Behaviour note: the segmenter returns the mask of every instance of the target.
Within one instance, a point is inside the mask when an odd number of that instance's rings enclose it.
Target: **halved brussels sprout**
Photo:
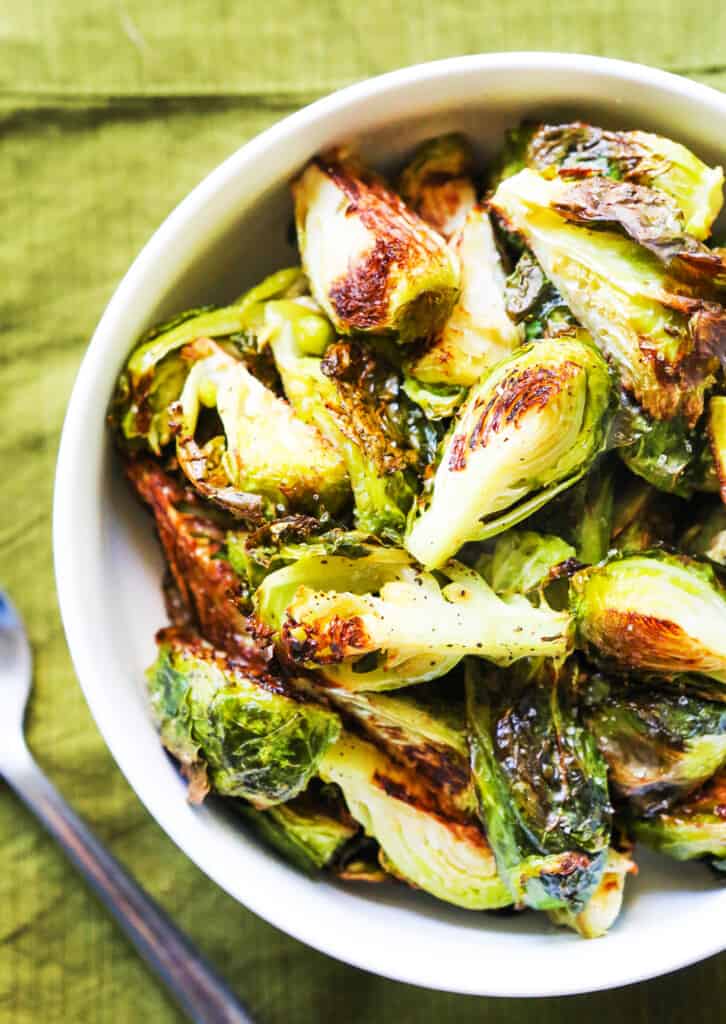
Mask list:
[[[706,238],[723,202],[723,172],[720,167],[710,168],[684,146],[664,137],[640,131],[612,132],[579,121],[571,124],[532,126],[528,132],[520,133],[520,163],[512,167],[517,170],[526,165],[538,170],[557,169],[562,176],[578,180],[589,175],[598,175],[646,186],[659,190],[672,198],[683,215],[685,231],[700,239]]]
[[[623,384],[647,414],[661,420],[681,415],[691,428],[703,412],[704,394],[715,378],[726,319],[723,307],[691,294],[667,275],[660,263],[637,243],[606,231],[594,231],[568,223],[557,211],[557,204],[568,184],[560,179],[548,179],[528,169],[501,183],[491,203],[512,229],[520,232],[550,279],[575,315],[619,370]]]
[[[381,178],[366,168],[351,154],[339,149],[314,158],[292,184],[299,248],[312,294],[340,333],[362,332],[391,335],[402,344],[432,336],[447,319],[459,292],[459,269],[443,238],[408,208]]]
[[[671,676],[686,672],[700,673],[721,682],[726,682],[726,593],[711,567],[686,557],[653,551],[614,558],[607,564],[582,570],[572,577],[570,586],[571,608],[575,618],[579,642],[592,658],[611,665],[643,673],[658,673]]]
[[[714,463],[719,482],[722,501],[726,504],[726,396],[712,396],[709,402],[708,417],[708,433]]]
[[[726,870],[726,771],[721,770],[699,790],[670,810],[651,818],[632,820],[632,828],[636,838],[659,852],[680,861],[685,861],[704,858],[709,859],[714,867],[721,871]]]
[[[476,383],[482,374],[519,347],[523,335],[507,313],[504,300],[506,275],[487,211],[479,205],[470,210],[463,224],[450,243],[461,267],[461,294],[449,318],[437,334],[407,363],[407,371],[414,378],[428,384],[443,384],[468,387]]]
[[[368,588],[347,580],[345,592],[335,588],[338,580],[347,575],[346,559],[326,559],[324,564],[299,562],[266,578],[256,594],[258,617],[275,632],[287,657],[308,668],[322,667],[327,679],[351,690],[390,689],[443,676],[466,654],[507,665],[523,657],[540,656],[562,657],[569,648],[569,615],[546,606],[534,607],[523,597],[514,596],[505,601],[499,598],[476,571],[450,561],[439,574],[449,581],[442,584],[436,577],[405,564],[405,553],[398,552],[399,564],[395,566],[395,549],[388,549],[388,563],[377,568],[378,555],[370,559],[370,569],[364,565],[357,581],[370,580],[379,572],[378,580]]]
[[[344,461],[331,444],[311,425],[296,417],[291,407],[250,374],[242,362],[211,341],[200,340],[182,352],[191,364],[178,405],[177,438],[177,457],[181,468],[192,484],[202,495],[243,517],[254,519],[276,517],[291,509],[314,512],[337,512],[349,495],[349,483]],[[216,409],[222,430],[204,444],[197,439],[203,409]]]
[[[252,655],[256,649],[249,630],[247,615],[252,610],[251,591],[248,581],[237,574],[233,565],[225,556],[231,517],[226,517],[222,511],[203,505],[191,487],[185,486],[151,458],[133,458],[125,464],[126,474],[140,498],[147,504],[154,516],[158,533],[170,571],[182,603],[199,626],[205,637],[222,649]],[[235,530],[236,543],[243,546],[246,534]]]
[[[512,903],[510,895],[497,873],[495,860],[483,832],[475,820],[463,816],[450,817],[443,813],[436,801],[436,792],[423,785],[417,774],[402,768],[370,743],[346,732],[324,757],[320,769],[322,779],[340,786],[351,814],[380,845],[382,865],[392,874],[444,901],[472,910],[496,909]]]
[[[306,791],[288,802],[260,810],[249,804],[241,802],[235,805],[235,810],[267,844],[277,851],[282,857],[309,874],[334,865],[352,839],[359,833],[359,826],[349,815],[342,800],[327,794],[332,787],[314,787],[314,780]]]
[[[465,708],[445,690],[450,681],[445,679],[440,682],[418,685],[414,693],[407,691],[390,694],[354,692],[340,688],[329,688],[327,694],[333,706],[340,711],[346,721],[354,722],[370,741],[399,763],[413,771],[436,791],[438,800],[446,811],[451,813],[474,812],[476,804],[469,772]]]
[[[474,166],[474,155],[470,144],[466,137],[458,133],[451,133],[424,141],[416,150],[413,156],[401,173],[398,184],[398,190],[406,205],[448,241],[461,226],[467,215],[476,203],[477,198],[473,180]]]
[[[266,309],[267,336],[289,401],[303,420],[315,426],[344,460],[354,497],[356,526],[369,534],[401,534],[417,488],[417,473],[433,458],[440,431],[403,392],[401,376],[381,352],[353,341],[330,344],[329,323],[301,301],[297,302],[271,302]]]
[[[336,741],[341,727],[337,714],[308,700],[286,683],[257,666],[226,655],[192,633],[168,628],[158,635],[159,655],[147,675],[151,708],[165,746],[184,766],[194,779],[189,798],[199,800],[210,786],[222,796],[244,797],[260,809],[286,801],[303,791],[317,771],[325,751]]]
[[[575,559],[575,549],[558,536],[539,534],[532,530],[509,530],[497,539],[493,551],[477,559],[476,567],[499,596],[506,597],[516,594],[527,594],[540,588],[552,579],[556,568]]]
[[[615,686],[603,689],[602,695],[586,712],[587,723],[608,765],[611,787],[634,807],[637,813],[649,815],[665,809],[697,788],[726,763],[726,705],[706,701],[684,693],[670,692],[656,686],[627,688]]]
[[[467,542],[493,536],[518,523],[585,474],[604,446],[613,399],[611,375],[600,353],[580,339],[567,337],[527,347],[500,363],[473,388],[455,420],[435,473],[408,527],[406,547],[425,567],[439,567]]]
[[[577,665],[572,661],[561,669],[546,661],[498,676],[495,672],[486,677],[473,661],[467,668],[467,702],[472,770],[481,816],[501,874],[514,900],[543,911],[562,907],[578,915],[596,889],[606,867],[612,812],[608,797],[607,768],[592,736],[580,720],[577,704]]]
[[[549,917],[555,924],[571,928],[584,938],[590,939],[604,936],[610,929],[619,915],[622,906],[625,883],[627,875],[637,873],[637,868],[629,853],[611,847],[608,851],[606,864],[598,885],[582,910],[578,913],[562,908],[549,911]]]

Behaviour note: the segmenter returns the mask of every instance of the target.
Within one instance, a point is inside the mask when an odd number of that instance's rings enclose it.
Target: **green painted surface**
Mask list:
[[[265,1024],[395,1021],[400,1024],[536,1021],[540,1024],[653,1020],[714,1022],[721,1020],[726,988],[726,957],[715,958],[673,976],[617,992],[542,1002],[471,999],[431,993],[371,977],[311,951],[258,920],[205,879],[152,822],[116,769],[90,717],[73,673],[59,622],[51,565],[50,512],[53,470],[62,415],[88,338],[123,271],[159,222],[202,176],[243,142],[309,100],[342,85],[398,66],[460,53],[520,49],[576,50],[648,62],[726,89],[726,6],[719,0],[690,5],[678,0],[413,0],[405,4],[271,0],[266,5],[228,0],[27,0],[5,4],[0,14],[0,394],[0,581],[10,589],[28,622],[36,658],[36,687],[29,720],[30,741],[41,763],[66,797],[224,973]],[[0,785],[0,1022],[10,1024],[168,1024],[180,1018],[108,918],[34,822]]]

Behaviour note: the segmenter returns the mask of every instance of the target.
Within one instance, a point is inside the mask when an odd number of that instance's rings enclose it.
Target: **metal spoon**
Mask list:
[[[25,742],[23,725],[26,706],[31,687],[32,663],[30,648],[22,621],[5,594],[0,591],[0,774],[42,823],[114,916],[139,953],[157,974],[179,1006],[195,1024],[252,1024],[252,1019],[227,987],[152,899],[128,875],[70,808],[38,767]]]

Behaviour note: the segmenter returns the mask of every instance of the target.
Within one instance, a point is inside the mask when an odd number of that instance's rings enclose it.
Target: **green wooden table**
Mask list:
[[[159,222],[204,174],[247,139],[308,101],[347,83],[406,64],[463,53],[518,49],[577,50],[651,63],[726,89],[726,4],[719,0],[503,0],[410,0],[392,13],[390,1],[238,0],[8,0],[0,12],[0,179],[2,222],[0,233],[0,582],[9,588],[27,620],[36,656],[36,690],[30,713],[30,741],[41,763],[66,797],[246,998],[260,1021],[271,1024],[497,1022],[697,1021],[701,1024],[722,1020],[726,989],[726,956],[715,958],[673,976],[617,992],[549,1001],[482,1000],[441,995],[378,979],[317,954],[260,921],[203,877],[149,818],[111,760],[85,706],[70,663],[57,610],[51,562],[51,494],[58,436],[71,385],[92,330],[125,268]],[[63,858],[6,790],[0,787],[0,1023],[5,1024],[169,1024],[180,1017]]]

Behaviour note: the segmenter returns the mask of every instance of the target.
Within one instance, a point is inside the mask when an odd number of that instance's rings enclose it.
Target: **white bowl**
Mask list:
[[[161,559],[149,519],[129,495],[109,447],[104,418],[117,373],[141,331],[168,314],[204,302],[228,299],[295,257],[286,240],[291,209],[286,182],[313,153],[336,141],[355,138],[374,162],[397,160],[418,140],[446,130],[461,129],[473,136],[485,156],[501,144],[504,130],[526,116],[576,116],[613,126],[658,129],[718,163],[726,133],[726,95],[672,75],[629,63],[575,55],[512,53],[459,58],[408,68],[349,87],[294,114],[242,147],[203,181],[165,221],[129,269],[102,318],[81,367],[67,412],[57,470],[54,516],[55,563],[61,611],[73,660],[89,705],[115,759],[148,810],[194,862],[231,895],[271,923],[321,951],[362,968],[409,983],[463,993],[504,996],[562,995],[617,986],[669,972],[726,947],[726,889],[718,889],[701,865],[681,865],[641,854],[639,878],[629,882],[623,914],[607,938],[592,943],[551,927],[543,914],[500,917],[457,910],[399,886],[349,886],[304,878],[210,807],[192,808],[186,801],[183,783],[163,752],[146,709],[143,672],[154,656],[153,633],[165,620],[160,590]]]

